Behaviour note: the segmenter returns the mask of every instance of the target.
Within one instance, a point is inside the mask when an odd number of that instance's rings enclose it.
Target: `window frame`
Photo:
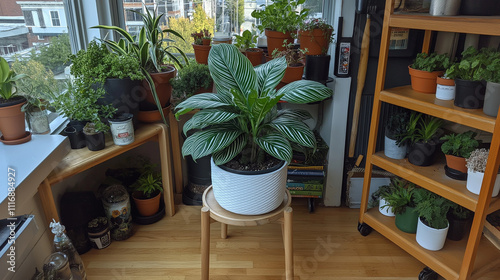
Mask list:
[[[52,27],[61,27],[61,21],[59,11],[55,10],[50,10],[49,13],[50,14]],[[55,23],[54,25],[54,20],[57,20],[57,26]]]

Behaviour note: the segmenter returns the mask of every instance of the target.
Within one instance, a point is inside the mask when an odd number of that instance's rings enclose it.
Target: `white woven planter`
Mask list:
[[[469,191],[475,194],[479,195],[479,194],[481,190],[482,182],[484,177],[484,173],[480,172],[476,172],[472,171],[469,168],[468,173],[466,187]],[[500,190],[500,182],[499,175],[497,175],[494,186],[492,194],[492,197],[496,197],[499,194]]]
[[[384,198],[380,198],[379,201],[379,209],[380,213],[386,216],[393,217],[395,216],[395,213],[393,212],[393,208],[389,206],[384,207],[387,203]]]
[[[287,163],[278,169],[269,173],[253,175],[247,175],[232,173],[222,169],[213,163],[213,158],[211,161],[211,170],[212,184],[215,198],[221,207],[231,212],[244,215],[258,215],[267,213],[275,209],[280,206],[284,199],[286,191]]]
[[[420,218],[418,220],[416,236],[416,240],[419,245],[428,250],[435,251],[441,250],[444,246],[449,227],[449,225],[443,229],[436,229],[428,226],[423,223]]]

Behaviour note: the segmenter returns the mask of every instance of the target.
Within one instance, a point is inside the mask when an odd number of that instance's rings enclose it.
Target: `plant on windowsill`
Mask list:
[[[141,71],[145,78],[143,85],[147,91],[146,102],[141,102],[141,111],[147,111],[158,110],[158,115],[162,118],[155,118],[144,121],[152,122],[158,120],[162,120],[166,125],[167,123],[164,112],[170,103],[171,91],[170,79],[175,78],[176,68],[172,65],[165,65],[164,62],[167,58],[173,61],[177,67],[181,68],[183,67],[179,59],[169,50],[173,49],[180,54],[186,64],[188,64],[187,58],[182,50],[171,44],[175,42],[173,39],[165,35],[172,35],[182,40],[185,40],[179,33],[171,29],[162,29],[160,25],[160,20],[164,15],[153,16],[147,8],[145,14],[139,12],[133,11],[142,18],[143,24],[138,36],[133,36],[128,32],[120,27],[100,25],[91,27],[117,31],[123,38],[117,42],[110,40],[104,40],[107,46],[114,52],[121,55],[132,54],[139,62]]]
[[[179,70],[177,76],[170,81],[173,89],[172,96],[172,104],[175,106],[181,102],[195,94],[205,92],[211,92],[213,85],[213,80],[210,74],[208,66],[204,64],[200,64],[193,62],[189,63],[191,64],[185,66]]]
[[[195,160],[212,153],[212,182],[215,198],[222,207],[229,211],[241,214],[262,214],[276,209],[283,201],[286,190],[286,165],[292,160],[292,142],[315,149],[316,145],[315,135],[303,121],[311,117],[308,112],[298,109],[278,110],[277,105],[280,100],[298,104],[320,101],[331,96],[332,90],[317,82],[302,80],[291,83],[278,90],[275,89],[283,77],[287,64],[284,57],[273,60],[254,68],[235,46],[226,44],[219,44],[212,47],[208,61],[209,68],[218,93],[204,93],[192,96],[175,108],[177,117],[196,109],[201,109],[183,126],[184,134],[194,129],[201,129],[189,136],[183,144],[182,151],[184,156],[191,155]],[[245,197],[245,203],[234,203],[234,197]],[[273,180],[277,184],[268,184]],[[221,179],[226,176],[226,180]]]
[[[416,240],[419,245],[428,250],[435,251],[442,249],[445,242],[449,227],[449,223],[447,219],[447,213],[452,205],[450,201],[430,191],[421,188],[416,190],[414,196],[415,196],[416,208],[415,210],[419,216],[416,236]]]
[[[300,24],[298,34],[298,38],[300,42],[301,49],[307,49],[306,55],[316,55],[325,56],[328,52],[329,46],[333,41],[333,32],[334,28],[323,19],[307,19]]]
[[[268,54],[272,54],[275,49],[284,50],[284,41],[292,42],[292,40],[298,27],[307,17],[309,13],[309,9],[302,9],[299,13],[297,10],[299,5],[305,4],[305,0],[275,0],[269,5],[262,4],[258,9],[253,11],[251,14],[255,19],[259,19],[261,23],[258,27],[261,32],[265,32],[267,39]]]
[[[479,195],[482,187],[482,182],[485,174],[489,153],[489,149],[482,148],[474,150],[466,160],[467,164],[466,165],[468,169],[467,178],[466,189],[475,194]],[[492,193],[492,198],[498,195],[500,191],[500,179],[497,173],[495,182]]]
[[[235,45],[240,51],[246,55],[246,56],[251,62],[254,67],[262,63],[263,50],[259,48],[256,48],[257,35],[253,34],[250,30],[245,30],[241,36],[236,34],[235,39]]]
[[[304,69],[304,63],[303,61],[305,57],[306,50],[299,49],[294,47],[294,44],[285,42],[284,47],[286,48],[282,51],[274,50],[272,54],[274,60],[275,58],[285,57],[287,64],[287,68],[283,77],[282,82],[286,84],[296,81],[301,80],[303,75]]]
[[[447,167],[459,172],[463,174],[462,176],[453,176],[453,173],[447,172],[446,173],[450,178],[466,180],[465,179],[467,172],[466,162],[465,159],[469,157],[472,151],[473,151],[479,146],[479,142],[473,138],[478,134],[472,131],[468,131],[463,133],[458,134],[452,133],[444,136],[439,139],[444,141],[441,147],[442,152],[444,153],[446,157]]]
[[[145,160],[141,165],[141,174],[137,181],[132,186],[134,190],[132,194],[132,198],[134,199],[135,205],[140,215],[144,217],[148,217],[155,214],[159,211],[161,194],[163,190],[162,185],[162,178],[160,173],[156,171],[156,165],[150,163],[149,161]]]
[[[385,205],[380,208],[384,209],[390,207],[395,215],[396,216],[395,221],[396,227],[405,232],[412,233],[416,232],[418,216],[414,210],[416,205],[414,199],[414,193],[416,188],[415,184],[399,178],[393,178],[391,181],[392,190],[384,195]]]
[[[424,93],[429,93],[431,94],[436,92],[437,82],[436,84],[437,77],[443,75],[445,70],[450,66],[450,60],[447,54],[442,54],[442,55],[434,53],[429,54],[425,53],[418,53],[417,56],[412,65],[408,66],[411,77],[411,83],[413,90]]]
[[[209,31],[205,29],[201,31],[190,34],[192,35],[190,36],[194,38],[194,42],[192,45],[194,50],[196,62],[200,64],[207,64],[208,56],[211,48],[210,43],[211,34],[208,32]]]
[[[31,138],[31,134],[25,131],[25,114],[21,111],[21,107],[26,103],[26,98],[18,94],[17,93],[16,81],[17,81],[26,76],[25,74],[16,74],[15,71],[11,70],[7,61],[2,57],[0,57],[0,129],[3,135],[0,139],[4,144],[20,144],[29,141]]]

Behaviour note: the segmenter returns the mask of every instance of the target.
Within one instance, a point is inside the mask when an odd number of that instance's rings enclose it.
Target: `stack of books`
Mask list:
[[[324,166],[297,166],[289,165],[288,168],[287,184],[287,188],[292,196],[295,197],[321,198],[323,195],[325,176]]]

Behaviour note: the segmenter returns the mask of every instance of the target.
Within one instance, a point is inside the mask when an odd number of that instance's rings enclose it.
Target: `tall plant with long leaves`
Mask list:
[[[201,129],[187,138],[182,148],[183,156],[190,155],[195,159],[211,154],[216,165],[221,165],[233,159],[245,149],[250,151],[249,162],[258,162],[259,154],[266,153],[278,159],[290,162],[292,157],[291,142],[307,147],[316,148],[316,140],[314,134],[303,121],[312,117],[306,110],[296,109],[277,110],[278,101],[301,104],[319,101],[331,96],[333,91],[320,83],[307,80],[302,80],[291,83],[278,90],[275,89],[281,80],[287,67],[284,57],[272,60],[255,68],[233,45],[221,44],[212,47],[208,60],[208,65],[218,93],[204,93],[195,95],[180,103],[175,109],[177,118],[195,109],[201,109],[183,126],[184,133],[194,129]]]
[[[188,60],[184,52],[174,45],[168,44],[176,41],[165,36],[167,33],[173,35],[180,39],[185,41],[183,37],[177,32],[171,29],[162,29],[160,25],[160,20],[164,14],[154,16],[147,8],[145,14],[136,11],[132,11],[141,16],[143,24],[138,36],[133,36],[125,30],[119,27],[113,26],[99,25],[92,27],[116,31],[123,37],[117,42],[110,40],[103,40],[104,43],[114,52],[120,55],[124,55],[131,54],[136,57],[140,64],[142,73],[145,77],[150,87],[154,99],[163,120],[166,124],[166,120],[152,79],[150,73],[161,72],[164,61],[168,58],[173,61],[178,68],[182,68],[183,64],[169,49],[174,49],[181,54],[185,64],[189,64]],[[167,46],[163,45],[167,42]]]

